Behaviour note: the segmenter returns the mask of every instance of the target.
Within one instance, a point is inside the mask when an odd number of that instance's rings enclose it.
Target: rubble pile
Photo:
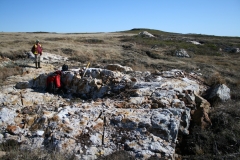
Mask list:
[[[112,64],[103,68],[89,68],[85,70],[77,69],[62,72],[62,82],[67,92],[61,95],[56,95],[45,92],[47,76],[52,73],[43,73],[36,77],[28,80],[19,81],[15,84],[2,87],[0,94],[0,143],[10,139],[15,140],[20,143],[22,148],[31,149],[37,148],[48,149],[71,152],[79,159],[95,159],[100,156],[108,155],[118,150],[125,150],[137,158],[147,159],[153,156],[171,158],[174,156],[178,133],[189,134],[188,130],[191,119],[204,128],[212,123],[207,115],[210,109],[210,104],[200,96],[208,87],[196,80],[188,74],[180,70],[162,71],[156,71],[155,73],[134,71],[130,68],[116,64]]]

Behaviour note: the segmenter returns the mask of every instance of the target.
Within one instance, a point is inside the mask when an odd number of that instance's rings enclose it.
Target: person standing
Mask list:
[[[42,54],[42,47],[39,41],[40,40],[36,40],[36,42],[33,46],[32,48],[32,52],[35,56],[35,61],[36,69],[41,68],[40,63],[40,58]]]

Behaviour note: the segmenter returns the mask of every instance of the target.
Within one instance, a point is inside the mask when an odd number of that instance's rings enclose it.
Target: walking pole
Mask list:
[[[88,67],[89,67],[90,63],[91,62],[89,62],[84,72],[83,76],[83,78],[86,72]]]

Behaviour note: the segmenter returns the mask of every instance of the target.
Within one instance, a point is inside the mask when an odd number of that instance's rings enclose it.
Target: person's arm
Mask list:
[[[41,50],[40,55],[41,56],[42,55],[42,51],[43,49],[41,43],[40,46],[39,46]]]

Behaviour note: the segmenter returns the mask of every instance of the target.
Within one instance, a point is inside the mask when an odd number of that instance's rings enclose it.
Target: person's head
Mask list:
[[[40,43],[39,42],[39,40],[36,40],[36,44]]]

